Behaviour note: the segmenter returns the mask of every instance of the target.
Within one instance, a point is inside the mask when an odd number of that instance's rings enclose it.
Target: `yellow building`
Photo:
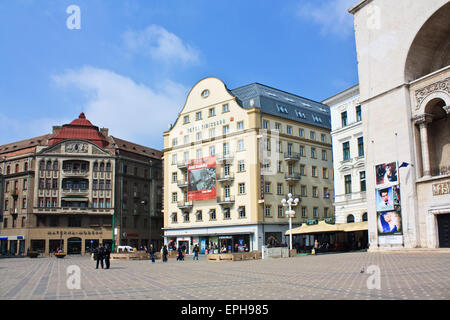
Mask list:
[[[206,78],[195,85],[189,93],[185,104],[176,121],[164,135],[164,235],[166,245],[186,246],[189,253],[193,244],[199,244],[202,252],[207,246],[234,251],[241,250],[258,250],[269,241],[284,243],[289,241],[283,236],[288,227],[288,219],[281,201],[289,193],[300,199],[293,222],[294,227],[309,219],[333,218],[332,197],[333,199],[331,130],[329,106],[257,83],[230,90],[218,78]]]

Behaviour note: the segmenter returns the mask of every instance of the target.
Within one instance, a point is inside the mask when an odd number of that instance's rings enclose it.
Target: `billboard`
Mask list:
[[[188,201],[197,200],[213,199],[216,198],[216,156],[212,156],[199,159],[191,160],[187,167],[188,173],[188,179],[187,183]]]
[[[376,166],[376,182],[377,186],[386,185],[396,184],[398,182],[397,171],[397,166],[396,162],[392,162],[390,163],[386,163],[380,164]]]

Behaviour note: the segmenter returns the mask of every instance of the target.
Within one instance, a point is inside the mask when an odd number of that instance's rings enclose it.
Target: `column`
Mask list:
[[[414,119],[415,124],[419,126],[420,130],[421,149],[422,153],[422,160],[423,172],[422,177],[431,177],[430,159],[429,155],[428,136],[428,124],[432,122],[432,115],[428,114],[422,114]]]

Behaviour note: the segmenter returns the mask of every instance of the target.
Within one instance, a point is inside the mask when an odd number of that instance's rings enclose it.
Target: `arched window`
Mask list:
[[[51,165],[51,161],[49,160],[47,161],[46,170],[51,170],[52,166]]]
[[[7,170],[6,174],[8,175],[12,172],[10,172],[11,169],[9,165],[7,166]]]
[[[16,164],[15,167],[15,173],[19,173],[20,167],[19,169],[19,164]]]
[[[107,162],[106,167],[106,171],[110,172],[111,170],[111,163],[109,162]]]
[[[39,168],[40,170],[44,170],[45,168],[45,161],[43,160],[41,160],[39,164]]]
[[[55,160],[53,163],[53,169],[54,171],[58,170],[58,161]]]
[[[28,171],[28,162],[25,162],[24,167],[24,171]]]
[[[362,217],[362,221],[368,221],[367,212],[363,214]]]
[[[347,223],[354,223],[355,221],[355,219],[353,215],[351,214],[347,216]]]
[[[101,162],[100,165],[100,171],[104,171],[105,167],[105,163],[103,162]]]
[[[94,162],[93,169],[93,171],[98,171],[98,162]]]

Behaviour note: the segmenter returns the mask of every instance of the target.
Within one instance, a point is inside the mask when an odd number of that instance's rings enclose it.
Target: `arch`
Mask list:
[[[408,52],[405,67],[405,80],[408,82],[414,80],[450,65],[450,18],[450,3],[447,3],[439,9],[424,23],[416,34]]]
[[[81,254],[82,246],[82,239],[78,237],[71,237],[73,238],[68,238],[67,243],[67,253],[70,254]]]
[[[368,215],[366,211],[362,216],[362,221],[365,222],[363,221],[368,221]]]
[[[431,93],[420,99],[421,100],[417,107],[417,113],[419,114],[428,113],[428,111],[426,110],[433,101],[434,100],[440,100],[444,101],[444,105],[450,105],[450,94],[444,91],[436,91],[432,93]]]
[[[347,217],[347,223],[353,223],[355,222],[355,218],[353,214],[349,214]]]

